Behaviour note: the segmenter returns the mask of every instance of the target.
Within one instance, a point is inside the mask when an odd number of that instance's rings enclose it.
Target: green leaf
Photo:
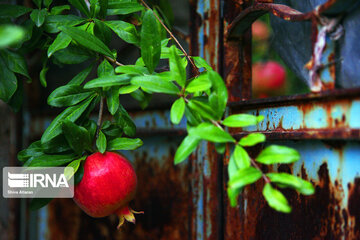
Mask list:
[[[37,210],[45,206],[53,200],[53,198],[34,198],[30,200],[29,208],[32,212],[33,211]]]
[[[218,154],[224,154],[226,149],[226,143],[215,143],[215,148]]]
[[[139,89],[131,93],[130,95],[139,102],[141,108],[144,109],[148,106],[151,100],[152,95],[144,92]]]
[[[140,11],[141,11],[145,8],[142,5],[135,1],[131,2],[132,1],[112,1],[110,0],[108,4],[108,8],[107,15],[124,15]]]
[[[188,158],[191,153],[195,150],[200,142],[200,139],[196,137],[190,135],[185,137],[180,145],[177,150],[175,154],[174,160],[174,164],[178,164],[182,162]]]
[[[50,4],[51,6],[52,0],[44,0],[44,6],[47,8],[49,8]]]
[[[209,81],[209,76],[207,72],[203,73],[201,73],[198,77],[194,78],[186,87],[186,91],[190,93],[205,91],[211,88],[212,84],[210,80]]]
[[[144,62],[150,73],[153,73],[160,60],[161,48],[161,41],[159,32],[157,26],[157,20],[153,14],[152,10],[147,10],[143,17],[143,21],[141,31],[141,39],[140,44],[141,52],[141,56]]]
[[[67,48],[60,50],[54,53],[53,56],[55,59],[57,61],[63,64],[78,64],[83,62],[87,60],[91,57],[92,57],[91,53],[85,50],[78,47],[76,47],[70,44]]]
[[[155,75],[147,75],[145,76],[137,76],[131,79],[131,84],[139,86],[142,88],[144,88],[153,92],[161,93],[174,94],[178,94],[180,91],[176,85],[162,78]]]
[[[40,73],[40,77],[39,77],[41,85],[44,87],[47,87],[46,75],[49,69],[46,64],[45,64],[42,69]]]
[[[52,15],[56,15],[60,14],[65,10],[70,10],[70,6],[68,5],[62,5],[60,6],[55,6],[51,9],[50,14]]]
[[[4,102],[8,102],[11,98],[15,92],[17,88],[17,79],[14,73],[8,69],[8,68],[3,60],[1,56],[0,57],[0,99],[4,101]]]
[[[103,19],[106,17],[107,13],[108,4],[108,0],[99,0],[100,9],[99,14],[100,18],[104,18]]]
[[[130,83],[130,76],[126,74],[122,74],[124,75],[108,76],[100,77],[92,80],[86,83],[84,86],[85,89],[89,89],[102,87],[106,87],[119,86],[126,85]]]
[[[227,132],[213,125],[214,124],[204,122],[195,127],[192,128],[188,131],[190,136],[196,137],[200,139],[203,139],[212,142],[222,143],[231,142],[235,142],[235,139]]]
[[[82,86],[78,85],[66,85],[58,88],[53,91],[49,96],[47,101],[50,106],[61,107],[74,105],[80,102],[89,97],[93,93],[87,90],[84,90]]]
[[[184,87],[186,82],[186,68],[184,68],[182,62],[184,61],[183,60],[177,53],[177,49],[175,45],[172,45],[170,48],[170,56],[169,61],[170,69],[173,75],[176,82],[182,87]]]
[[[113,35],[111,28],[110,28],[106,25],[104,21],[101,21],[97,19],[95,19],[95,22],[93,31],[95,36],[96,36],[106,44],[106,45],[110,45]]]
[[[22,106],[24,98],[24,88],[22,79],[17,79],[17,86],[18,86],[14,94],[13,94],[8,102],[8,104],[15,113],[19,112]]]
[[[79,126],[72,122],[68,120],[64,120],[62,123],[62,129],[64,133],[66,139],[72,149],[79,155],[80,155],[87,149],[91,150],[91,142],[90,138],[89,133],[84,127]]]
[[[230,202],[231,207],[236,207],[237,203],[237,198],[241,191],[241,189],[237,188],[238,189],[229,188],[228,187],[227,192]]]
[[[106,76],[115,75],[114,69],[110,63],[109,64],[108,60],[104,59],[102,63],[98,66],[97,73],[98,77],[102,77]]]
[[[60,31],[61,30],[57,28],[59,27],[64,26],[74,26],[79,24],[85,22],[85,19],[82,18],[74,15],[69,15],[49,15],[47,16],[43,27],[44,27],[44,30],[49,33],[56,33]]]
[[[42,136],[41,140],[41,144],[49,141],[57,136],[61,134],[62,130],[61,126],[63,120],[68,120],[73,122],[79,118],[85,111],[89,106],[92,101],[96,95],[92,95],[86,100],[74,106],[69,107],[66,109],[61,113],[52,121],[50,125],[45,131]]]
[[[191,109],[186,105],[185,108],[185,117],[186,115],[187,124],[191,126],[195,126],[199,125],[202,121],[200,115],[195,111]]]
[[[131,85],[127,85],[129,86],[124,86],[119,88],[119,94],[127,94],[132,93],[139,89],[139,86]]]
[[[123,129],[125,134],[128,136],[132,137],[135,135],[136,131],[136,126],[129,115],[120,103],[118,111],[115,115],[115,120],[119,126]]]
[[[89,9],[84,0],[69,0],[70,4],[74,5],[73,6],[84,14],[88,17],[90,17],[90,13]]]
[[[72,38],[70,36],[63,32],[62,32],[60,33],[59,33],[53,43],[49,46],[48,51],[47,53],[49,58],[50,58],[52,54],[59,50],[66,48],[71,42]]]
[[[119,125],[115,124],[111,124],[108,128],[104,129],[104,127],[102,130],[104,134],[107,138],[107,142],[108,141],[115,138],[121,137],[123,133],[123,131],[120,127]]]
[[[96,141],[96,145],[100,153],[101,151],[102,155],[106,150],[107,144],[106,137],[102,131],[99,131],[99,135]]]
[[[106,21],[105,24],[109,27],[123,40],[128,43],[132,44],[139,45],[140,38],[134,25],[123,21],[117,20],[119,21]]]
[[[228,94],[226,86],[223,80],[219,74],[217,72],[213,71],[208,71],[209,79],[211,80],[212,84],[212,88],[213,92],[215,92],[217,96],[217,100],[218,102],[216,111],[217,115],[218,120],[219,119],[222,117],[226,107],[228,98]]]
[[[8,68],[13,72],[21,74],[29,79],[30,79],[30,76],[29,76],[26,63],[25,58],[18,53],[10,51],[11,50],[3,50],[5,51],[0,51],[0,53]]]
[[[208,71],[212,71],[213,70],[212,68],[203,58],[196,56],[197,57],[193,57],[191,58],[195,61],[195,65],[199,68],[204,68]]]
[[[264,142],[265,142],[266,138],[264,134],[260,133],[252,133],[240,139],[239,143],[241,146],[248,147],[253,146],[259,143]]]
[[[111,151],[116,150],[134,150],[138,148],[143,145],[143,143],[140,138],[133,139],[129,138],[125,138],[121,137],[122,138],[117,138],[112,140],[108,142],[108,145],[107,150]]]
[[[111,89],[106,92],[106,97],[108,109],[112,116],[113,115],[117,112],[117,111],[119,107],[119,89],[115,87],[112,87]]]
[[[34,142],[27,148],[21,151],[17,154],[17,157],[19,161],[24,162],[29,159],[29,158],[38,156],[43,154],[43,149],[40,141],[35,141],[37,142]]]
[[[31,11],[33,9],[19,5],[9,4],[1,4],[0,12],[0,16],[3,18],[16,18],[21,16]]]
[[[226,118],[223,122],[224,125],[230,127],[243,127],[255,125],[262,121],[263,116],[256,116],[248,114],[234,114],[236,115],[232,115]]]
[[[83,177],[84,173],[84,168],[82,163],[80,163],[79,167],[74,176],[74,185],[76,185],[80,183]]]
[[[238,188],[242,188],[246,186],[255,182],[262,177],[262,173],[257,169],[253,167],[247,167],[249,168],[239,169],[230,179],[228,183],[229,187],[234,189]]]
[[[273,188],[270,183],[267,183],[264,188],[263,190],[263,194],[270,207],[271,207],[278,211],[286,213],[290,213],[291,212],[291,208],[289,205],[287,200],[281,192]]]
[[[41,145],[43,149],[43,152],[47,154],[57,154],[71,151],[72,150],[63,134],[61,134],[57,136],[49,141],[42,144]]]
[[[61,166],[70,162],[76,159],[77,156],[73,154],[61,155],[52,155],[44,154],[34,158],[28,166],[29,167],[54,167]]]
[[[91,64],[89,66],[79,73],[71,80],[69,82],[67,85],[79,85],[83,83],[83,82],[90,73],[93,68],[93,66],[95,65]]]
[[[95,137],[96,132],[97,128],[97,125],[95,121],[93,120],[88,119],[88,121],[87,121],[82,125],[88,130],[90,138],[90,139],[94,139]]]
[[[74,175],[77,171],[80,165],[81,161],[85,159],[87,157],[83,157],[80,159],[78,159],[71,162],[67,165],[64,171],[64,175],[67,180],[70,180]]]
[[[120,66],[115,69],[115,72],[118,73],[130,74],[137,75],[144,75],[149,74],[148,69],[142,66],[132,65],[123,65],[125,66]]]
[[[185,110],[185,102],[183,98],[179,98],[173,103],[171,108],[170,115],[171,122],[174,124],[179,124],[181,120],[183,117]]]
[[[113,58],[113,54],[110,50],[103,42],[93,35],[87,32],[74,27],[66,26],[62,26],[57,28],[69,35],[71,38],[84,47],[90,49],[94,51],[102,54],[111,58]]]
[[[290,187],[297,190],[298,191],[302,194],[307,195],[311,195],[315,193],[315,189],[311,183],[300,178],[287,173],[268,173],[267,176],[271,181],[272,182]]]
[[[45,20],[47,13],[46,9],[40,9],[42,10],[36,9],[34,9],[30,15],[30,17],[37,27],[41,27],[43,24]]]
[[[257,161],[264,164],[287,163],[292,163],[298,161],[300,158],[300,154],[294,149],[288,147],[275,145],[271,145],[263,150],[258,156],[255,161]]]
[[[25,32],[23,28],[18,26],[12,25],[0,25],[0,49],[7,47],[13,44],[15,44],[21,41],[25,36]]]
[[[200,114],[203,118],[211,120],[215,120],[216,118],[214,111],[211,106],[210,107],[207,103],[196,100],[192,99],[194,100],[190,100],[188,106],[192,109]]]
[[[38,8],[41,8],[42,0],[32,0],[36,5]]]
[[[229,179],[232,179],[235,174],[236,174],[239,169],[235,161],[234,153],[232,154],[231,155],[229,161],[228,168],[227,166],[228,175]]]
[[[233,155],[234,160],[238,169],[244,169],[250,167],[250,158],[248,154],[245,150],[245,149],[238,145],[236,145],[235,148]]]

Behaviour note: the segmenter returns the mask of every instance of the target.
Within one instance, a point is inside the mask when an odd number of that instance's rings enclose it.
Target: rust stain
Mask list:
[[[229,90],[229,102],[236,102],[242,100],[246,100],[251,99],[251,53],[251,29],[250,29],[242,35],[242,37],[234,39],[228,39],[224,35],[224,59],[223,66],[225,79],[227,86]],[[237,14],[243,10],[241,9],[250,5],[252,3],[250,1],[246,1],[241,7],[233,1],[227,0],[225,2],[224,17],[225,23],[224,27],[227,28],[229,24],[233,21]]]
[[[333,184],[330,180],[327,163],[323,163],[318,170],[318,181],[310,180],[303,165],[301,169],[300,177],[312,181],[316,188],[316,193],[312,196],[303,196],[294,191],[289,189],[281,190],[287,198],[293,209],[291,214],[283,214],[275,211],[266,205],[261,193],[263,183],[258,183],[245,190],[243,196],[240,200],[240,214],[236,216],[238,221],[242,222],[237,230],[238,234],[236,239],[297,239],[301,240],[306,239],[360,239],[360,208],[358,202],[360,195],[360,178],[356,179],[354,185],[349,186],[350,191],[348,203],[348,209],[343,209],[341,202],[343,198],[343,189],[339,181],[335,180]],[[277,171],[291,173],[293,168],[285,165],[280,165]],[[232,223],[236,219],[231,219],[227,221]],[[246,212],[244,209],[246,205]]]
[[[353,226],[354,226],[353,232],[354,237],[360,238],[360,207],[359,203],[360,195],[360,178],[356,178],[354,182],[354,184],[349,186],[349,191],[348,208],[349,218],[354,222]]]
[[[335,58],[335,54],[334,52],[330,54],[328,58],[328,63],[330,64],[329,69],[331,77],[331,78],[335,80],[336,78],[336,73]]]
[[[134,209],[142,210],[146,213],[137,217],[137,224],[134,226],[128,225],[128,229],[124,230],[123,235],[124,239],[132,240],[145,239],[184,239],[184,234],[189,233],[189,212],[191,205],[190,193],[186,181],[189,175],[184,167],[174,166],[173,161],[174,149],[169,152],[168,158],[160,159],[148,159],[147,155],[144,153],[136,157],[136,170],[138,177],[138,191],[134,203]],[[159,161],[162,163],[160,167]]]

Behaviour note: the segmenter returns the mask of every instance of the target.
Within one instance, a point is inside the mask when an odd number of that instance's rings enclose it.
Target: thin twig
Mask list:
[[[221,125],[216,121],[215,120],[211,120],[212,123],[217,127],[224,131],[225,131]]]
[[[118,66],[123,66],[125,65],[119,62],[115,59],[113,59],[107,56],[104,56],[105,58]]]
[[[180,43],[170,30],[167,27],[159,17],[152,11],[155,17],[169,34],[171,37],[176,43],[180,48],[181,50],[187,58],[190,63],[195,71],[196,73],[196,75],[200,75],[200,73],[198,69],[195,64],[191,58],[184,49]],[[146,3],[144,0],[140,0],[145,7],[150,10],[152,10]]]
[[[266,183],[270,183],[271,182],[270,180],[263,172],[260,168],[258,164],[251,158],[250,157],[251,164],[262,173],[262,176],[264,180]]]
[[[100,103],[100,107],[98,116],[97,127],[95,140],[96,139],[98,138],[102,122],[103,115],[104,105],[104,97],[101,97]]]

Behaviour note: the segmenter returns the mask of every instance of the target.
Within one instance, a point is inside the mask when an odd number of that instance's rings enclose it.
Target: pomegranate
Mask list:
[[[255,97],[267,96],[271,96],[275,95],[285,89],[286,81],[286,72],[283,66],[278,63],[274,61],[269,61],[265,63],[257,63],[253,64],[252,71],[252,83],[253,93]]]
[[[264,41],[268,39],[270,34],[270,32],[268,26],[263,22],[259,20],[256,20],[252,25],[252,35],[254,40],[259,41]]]
[[[130,162],[123,156],[119,154],[111,152],[106,152],[102,154],[98,152],[87,157],[84,166],[84,174],[81,181],[74,189],[74,200],[80,208],[92,217],[104,217],[114,213],[119,216],[119,223],[118,228],[123,224],[125,220],[135,223],[135,218],[133,213],[143,213],[141,212],[136,212],[129,208],[128,204],[134,197],[137,185],[137,176]]]

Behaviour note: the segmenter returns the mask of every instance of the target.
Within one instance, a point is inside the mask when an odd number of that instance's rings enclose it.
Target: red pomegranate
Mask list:
[[[118,228],[123,224],[125,220],[135,223],[135,218],[133,213],[143,213],[141,212],[136,212],[129,208],[128,204],[134,197],[137,185],[137,176],[130,162],[124,156],[111,152],[106,152],[102,154],[98,152],[87,157],[85,161],[83,178],[79,184],[75,186],[74,199],[78,206],[89,215],[93,217],[104,217],[114,213],[119,216],[119,223]]]
[[[269,61],[265,63],[257,63],[253,64],[252,71],[252,83],[253,93],[255,97],[267,96],[271,96],[275,93],[283,90],[286,84],[286,72],[283,66],[276,62],[272,61]]]
[[[269,38],[270,32],[268,27],[265,23],[260,20],[256,20],[252,25],[252,35],[254,40],[259,41],[265,41]]]

